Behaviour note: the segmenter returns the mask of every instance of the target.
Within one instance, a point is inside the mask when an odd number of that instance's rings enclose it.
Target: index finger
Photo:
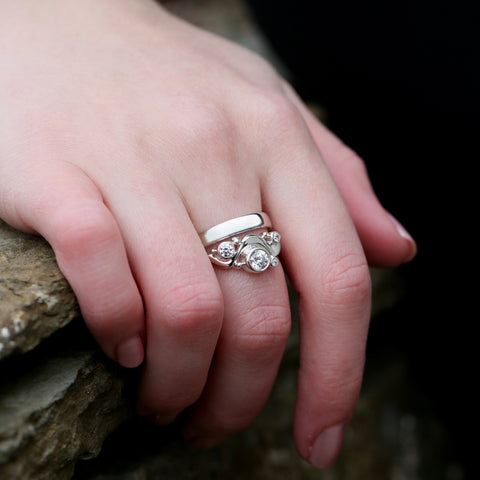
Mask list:
[[[283,252],[282,261],[300,297],[300,365],[294,431],[296,444],[300,454],[317,467],[327,467],[334,461],[340,448],[344,426],[351,417],[360,389],[363,372],[366,340],[370,315],[370,281],[368,265],[352,221],[331,177],[315,148],[304,149],[292,162],[279,162],[275,173],[270,172],[263,191],[265,207],[272,217],[273,225],[282,235]]]

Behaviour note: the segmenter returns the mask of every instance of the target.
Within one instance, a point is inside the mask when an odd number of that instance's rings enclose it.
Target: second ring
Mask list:
[[[215,226],[200,234],[203,243],[213,265],[225,268],[235,267],[253,273],[260,273],[266,271],[270,266],[275,267],[279,264],[278,255],[281,249],[280,234],[275,231],[267,231],[260,234],[246,232],[262,228],[269,228],[271,225],[269,217],[264,213],[255,213],[232,219]]]

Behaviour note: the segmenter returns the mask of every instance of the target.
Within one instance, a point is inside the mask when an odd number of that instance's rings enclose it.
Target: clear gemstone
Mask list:
[[[271,235],[273,241],[278,243],[279,242],[281,237],[280,238],[280,234],[277,232],[273,232]]]
[[[219,244],[218,249],[217,249],[220,256],[226,259],[234,257],[236,252],[235,251],[235,246],[233,242],[223,242]]]
[[[265,250],[261,249],[256,249],[248,256],[248,264],[252,270],[257,272],[261,272],[267,269],[270,264],[270,256]]]
[[[274,267],[278,266],[279,262],[279,261],[276,257],[272,257],[271,259],[271,263],[272,267]]]

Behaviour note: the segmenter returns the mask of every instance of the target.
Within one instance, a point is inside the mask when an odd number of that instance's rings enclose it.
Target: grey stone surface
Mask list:
[[[126,419],[129,413],[129,403],[124,394],[124,379],[102,358],[93,350],[76,350],[72,344],[70,351],[42,352],[40,356],[30,356],[20,365],[1,365],[2,381],[0,388],[0,480],[43,480],[56,479],[61,480],[71,478],[75,464],[81,458],[88,458],[98,454],[105,438]]]
[[[27,352],[79,315],[73,292],[58,268],[52,250],[46,241],[36,236],[24,234],[13,229],[0,220],[0,359],[4,359],[13,354]]]

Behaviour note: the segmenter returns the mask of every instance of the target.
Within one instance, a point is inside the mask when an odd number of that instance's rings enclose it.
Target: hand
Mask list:
[[[290,308],[282,266],[259,275],[213,268],[196,233],[222,221],[251,212],[267,211],[282,237],[281,261],[300,296],[301,360],[295,421],[295,439],[300,455],[320,467],[330,465],[339,449],[343,427],[351,416],[360,387],[370,310],[370,286],[367,259],[376,265],[393,266],[414,256],[414,243],[380,206],[371,189],[362,161],[310,114],[295,94],[266,62],[248,51],[176,19],[151,1],[69,0],[2,2],[0,18],[0,111],[0,216],[17,228],[44,236],[54,248],[60,268],[76,293],[86,323],[106,354],[128,368],[144,364],[138,399],[140,412],[166,424],[190,406],[183,434],[197,446],[211,446],[248,424],[259,414],[270,393],[290,329]]]

